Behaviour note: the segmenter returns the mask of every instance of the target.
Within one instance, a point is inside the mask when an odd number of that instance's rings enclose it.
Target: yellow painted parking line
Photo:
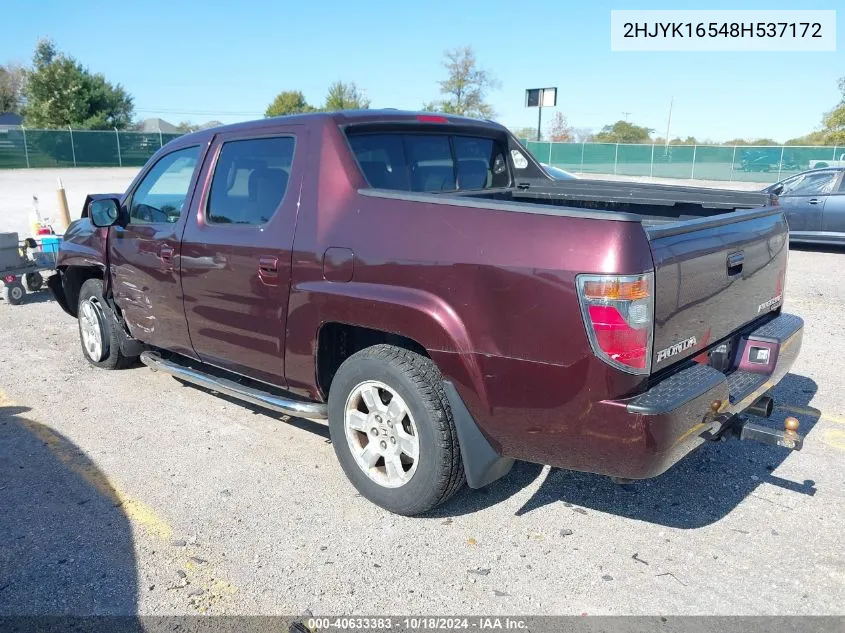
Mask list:
[[[845,452],[845,430],[837,429],[828,429],[823,432],[822,437],[823,442],[829,446]]]
[[[116,506],[119,506],[130,520],[149,534],[164,540],[169,540],[172,536],[172,528],[165,520],[158,516],[152,508],[144,503],[127,495],[109,481],[97,467],[75,449],[72,444],[41,423],[23,418],[19,422],[42,442],[58,460]]]
[[[169,540],[172,536],[172,528],[165,520],[158,516],[152,508],[141,501],[130,497],[109,481],[97,467],[69,441],[45,425],[24,417],[19,417],[19,423],[41,441],[48,450],[64,465],[107,499],[120,508],[133,523],[149,534],[164,540]],[[0,406],[15,406],[10,398],[0,390]]]
[[[845,416],[840,416],[822,412],[821,410],[811,407],[796,406],[790,405],[778,405],[777,409],[798,415],[806,415],[816,417],[826,421],[845,425]]]
[[[132,523],[148,535],[165,542],[170,542],[174,531],[166,520],[159,516],[153,508],[141,501],[126,494],[107,478],[78,447],[42,423],[20,416],[15,420],[41,441],[46,448],[66,467],[120,509]],[[192,556],[190,546],[183,551],[186,558],[183,567],[192,573],[192,586],[204,589],[201,596],[196,597],[190,604],[197,612],[210,613],[214,607],[221,607],[226,597],[238,592],[237,588],[221,578],[210,565],[198,565],[193,561],[202,559]],[[12,407],[17,405],[0,389],[0,406]]]

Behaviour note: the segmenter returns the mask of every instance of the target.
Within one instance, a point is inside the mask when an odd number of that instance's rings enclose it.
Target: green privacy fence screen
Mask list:
[[[559,143],[522,141],[540,162],[577,173],[688,179],[730,181],[772,182],[803,170],[828,166],[845,166],[845,146],[732,146],[632,144],[592,143]]]
[[[588,143],[558,143],[525,141],[526,147],[542,162],[578,173],[708,180],[770,182],[803,170],[830,165],[845,165],[845,146],[725,146]],[[45,130],[13,128],[0,130],[0,168],[61,167],[142,166],[156,150],[180,135],[120,131]]]
[[[141,166],[162,146],[180,135],[170,134],[117,131],[57,130],[37,130],[25,128],[0,129],[0,168],[57,167]]]

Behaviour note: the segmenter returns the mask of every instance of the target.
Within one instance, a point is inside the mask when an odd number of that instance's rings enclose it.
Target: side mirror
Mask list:
[[[116,198],[102,198],[91,201],[89,204],[88,215],[93,225],[99,228],[109,227],[117,223],[120,215],[120,201]]]
[[[776,184],[769,192],[777,196],[778,196],[782,193],[784,189],[784,185],[782,184]]]

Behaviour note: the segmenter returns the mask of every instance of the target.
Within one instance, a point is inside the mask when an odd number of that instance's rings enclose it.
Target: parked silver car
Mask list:
[[[845,166],[805,171],[768,186],[762,191],[778,195],[788,221],[791,242],[801,242],[840,245],[845,245]]]
[[[559,168],[549,165],[545,163],[541,163],[542,166],[551,177],[557,180],[561,180],[578,179],[578,177],[571,173]]]

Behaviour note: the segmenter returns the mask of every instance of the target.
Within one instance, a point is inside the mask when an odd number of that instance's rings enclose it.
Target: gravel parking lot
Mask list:
[[[111,373],[89,367],[80,352],[76,324],[43,292],[18,307],[0,302],[0,508],[0,615],[44,613],[245,614],[355,613],[360,614],[845,614],[845,381],[840,373],[845,352],[845,250],[803,248],[791,252],[785,307],[806,319],[803,350],[791,374],[774,390],[778,405],[770,424],[781,427],[786,415],[797,415],[807,436],[802,452],[733,441],[706,445],[658,478],[621,487],[602,477],[519,463],[506,478],[479,492],[466,489],[431,516],[411,519],[390,515],[359,497],[340,471],[324,424],[281,416],[226,400],[141,367]],[[0,209],[0,231],[11,227],[4,217]]]

